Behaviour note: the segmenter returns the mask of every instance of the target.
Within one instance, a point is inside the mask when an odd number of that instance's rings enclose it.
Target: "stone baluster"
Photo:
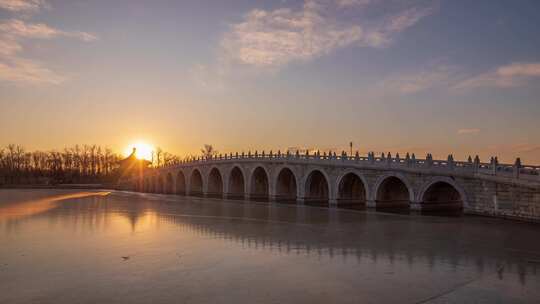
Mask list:
[[[273,158],[273,152],[271,149],[269,153],[269,158]]]
[[[388,166],[390,166],[393,160],[392,159],[391,153],[389,151],[386,158],[386,162]]]
[[[399,153],[396,153],[395,162],[398,164],[400,164],[401,161]]]
[[[298,150],[297,149],[295,156],[296,158],[300,158],[300,154]]]
[[[426,156],[425,166],[429,168],[432,167],[433,163],[432,155],[429,152]]]
[[[360,152],[356,151],[355,156],[355,161],[358,162],[359,162],[360,158],[359,153]]]
[[[478,172],[480,165],[480,159],[478,155],[476,155],[474,159],[473,169],[475,173]]]
[[[333,159],[337,159],[337,157],[336,152],[333,152]]]
[[[286,158],[289,158],[290,156],[290,152],[288,149],[286,153]]]
[[[520,170],[522,166],[520,158],[518,157],[515,162],[513,170],[514,172],[513,171],[514,178],[519,179],[520,174]]]
[[[491,160],[491,166],[492,172],[495,176],[497,174],[498,164],[498,158],[496,157],[492,157]]]
[[[282,151],[278,150],[277,155],[278,158],[281,158],[281,152]]]
[[[375,160],[375,156],[374,152],[368,152],[368,160],[370,164],[374,164]]]
[[[265,158],[265,152],[263,149],[261,156],[263,158]]]
[[[411,165],[411,160],[409,152],[407,152],[405,158],[405,163],[407,167],[410,167]]]
[[[447,159],[447,163],[448,169],[453,170],[454,168],[454,159],[452,154],[449,154]]]
[[[343,161],[347,160],[347,155],[345,151],[343,149],[341,155],[341,160]]]
[[[256,149],[254,156],[254,158],[258,158],[259,154],[258,156],[258,152]]]
[[[249,158],[251,158],[251,152],[249,149],[247,156]]]
[[[385,162],[385,154],[383,151],[381,154],[381,162]]]

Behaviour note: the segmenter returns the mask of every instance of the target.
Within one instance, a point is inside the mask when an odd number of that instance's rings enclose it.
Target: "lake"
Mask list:
[[[283,204],[261,203],[99,190],[0,190],[0,303],[318,303],[540,303],[540,225],[478,216],[440,217],[320,208]]]

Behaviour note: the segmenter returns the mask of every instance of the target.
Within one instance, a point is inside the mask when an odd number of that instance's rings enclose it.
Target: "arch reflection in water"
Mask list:
[[[155,274],[157,284],[176,284],[189,270],[191,278],[199,284],[216,276],[220,283],[230,277],[233,282],[241,278],[230,272],[232,267],[242,273],[253,271],[258,275],[238,284],[252,288],[248,280],[258,280],[262,273],[274,276],[286,271],[285,277],[298,273],[300,278],[310,278],[294,285],[292,289],[315,288],[309,283],[315,281],[318,287],[324,278],[331,277],[334,281],[332,290],[338,294],[347,291],[340,286],[355,286],[353,294],[385,290],[388,283],[412,286],[412,294],[423,288],[441,290],[439,284],[452,287],[456,281],[442,283],[450,280],[484,282],[489,281],[489,287],[504,286],[504,295],[531,292],[539,283],[537,264],[528,262],[540,251],[539,244],[528,241],[538,235],[536,226],[481,218],[441,218],[391,215],[378,213],[329,210],[308,207],[247,202],[226,202],[220,200],[146,194],[133,194],[117,192],[104,197],[67,198],[42,212],[0,223],[1,241],[17,238],[19,242],[4,242],[3,252],[24,246],[24,240],[31,240],[32,255],[38,256],[53,250],[47,241],[50,237],[56,247],[66,243],[66,248],[61,247],[61,260],[67,260],[54,266],[65,272],[70,261],[74,260],[71,246],[77,242],[98,250],[88,250],[86,262],[98,257],[108,264],[97,272],[113,270],[110,280],[114,281],[114,270],[131,268]],[[11,263],[12,267],[34,268],[33,260],[28,260],[29,264]],[[86,264],[89,275],[82,278],[91,277],[98,265]],[[118,259],[124,254],[132,257],[126,264]],[[359,279],[366,277],[365,283],[356,285]],[[215,286],[213,281],[202,287]],[[75,259],[77,265],[85,264]],[[191,289],[181,290],[191,294]],[[138,290],[145,287],[137,284]],[[35,243],[36,239],[45,241]]]
[[[538,264],[528,262],[527,252],[540,252],[539,246],[513,239],[512,246],[521,252],[519,257],[515,253],[496,249],[500,242],[487,236],[495,234],[512,236],[519,235],[525,238],[535,237],[537,231],[535,226],[523,225],[496,220],[499,224],[486,227],[484,221],[492,223],[492,219],[474,218],[468,222],[444,218],[439,219],[434,223],[433,219],[418,217],[410,218],[377,213],[358,213],[336,210],[323,210],[301,206],[292,207],[249,203],[229,203],[184,199],[174,196],[166,198],[142,195],[138,196],[114,194],[104,197],[93,197],[79,200],[77,204],[67,201],[62,202],[42,215],[66,227],[75,227],[79,230],[104,231],[112,229],[111,220],[128,224],[133,232],[142,230],[158,232],[168,225],[174,225],[183,231],[207,238],[232,242],[247,250],[263,250],[278,254],[315,256],[319,258],[347,260],[352,258],[364,263],[387,264],[403,264],[409,267],[428,267],[432,272],[447,271],[449,266],[454,272],[472,268],[476,273],[496,276],[501,280],[505,280],[505,276],[516,277],[522,285],[527,283],[527,276],[538,276]],[[472,235],[478,237],[486,235],[484,244],[477,246],[468,237]],[[466,250],[455,244],[468,244]],[[441,240],[440,235],[447,236]]]

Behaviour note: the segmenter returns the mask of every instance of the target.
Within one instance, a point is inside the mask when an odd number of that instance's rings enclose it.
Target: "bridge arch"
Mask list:
[[[208,180],[207,196],[212,197],[216,197],[220,198],[223,197],[223,186],[224,184],[222,175],[220,171],[217,167],[212,167],[208,175],[208,177],[207,182]]]
[[[189,194],[193,196],[203,196],[203,181],[201,173],[198,169],[193,169],[191,172],[190,176],[189,185]]]
[[[143,179],[140,177],[136,178],[135,177],[134,183],[131,185],[132,189],[131,189],[132,191],[141,192],[143,191]]]
[[[438,176],[431,179],[423,185],[418,193],[417,201],[421,203],[421,210],[426,211],[460,211],[464,208],[468,207],[467,197],[463,188],[456,183],[454,179],[448,177]]]
[[[151,191],[149,192],[154,193],[158,193],[158,191],[157,191],[159,186],[158,184],[158,180],[157,176],[153,175],[151,178]]]
[[[165,185],[166,187],[165,180],[165,176],[163,175],[159,175],[157,176],[158,186],[156,190],[156,193],[160,193],[161,194],[165,193]]]
[[[186,193],[186,180],[184,172],[181,170],[179,170],[176,175],[176,194],[181,195],[185,195]]]
[[[249,198],[256,201],[268,201],[269,197],[269,176],[268,171],[263,166],[258,166],[252,171],[250,179]]]
[[[311,205],[324,206],[328,206],[331,196],[331,186],[329,177],[326,173],[322,168],[313,169],[306,174],[304,182],[304,200],[305,204]]]
[[[370,198],[368,184],[364,176],[360,171],[353,169],[346,169],[336,180],[335,188],[336,190],[336,196],[339,207],[352,208],[356,209],[359,208],[365,208],[367,200]]]
[[[227,197],[233,199],[244,199],[246,191],[245,175],[243,170],[239,166],[235,166],[229,171],[228,186],[228,193]]]
[[[376,202],[376,208],[409,209],[411,203],[415,201],[415,195],[413,187],[405,177],[398,173],[394,173],[390,174],[386,174],[378,178],[373,189],[372,200]]]
[[[275,200],[279,202],[285,202],[296,203],[296,201],[299,196],[299,184],[297,176],[292,168],[287,166],[277,167],[276,173],[277,172],[275,179],[274,185],[275,189],[273,192],[275,195]]]
[[[171,172],[167,172],[165,178],[165,184],[164,193],[167,194],[173,194],[174,192],[174,181],[173,176]]]
[[[148,177],[144,179],[143,184],[143,191],[147,193],[150,192],[150,177],[149,179]]]

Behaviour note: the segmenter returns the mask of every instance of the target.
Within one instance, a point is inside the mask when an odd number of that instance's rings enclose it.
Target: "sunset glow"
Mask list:
[[[141,141],[131,144],[125,148],[124,153],[126,157],[130,155],[134,149],[132,148],[136,148],[136,152],[135,156],[139,159],[143,159],[151,161],[152,159],[152,154],[154,150],[154,147],[150,144]]]
[[[62,150],[67,146],[95,144],[124,156],[129,145],[142,139],[181,159],[199,155],[205,144],[210,144],[220,153],[296,150],[350,152],[349,142],[363,157],[369,152],[423,156],[431,153],[434,158],[464,160],[477,155],[485,162],[496,156],[501,163],[514,163],[518,156],[524,164],[540,164],[540,34],[540,1],[388,0],[211,1],[207,0],[158,1],[126,1],[0,0],[0,147],[18,143],[27,150]],[[139,151],[140,158],[151,158],[149,151]],[[489,109],[489,115],[478,117]]]

